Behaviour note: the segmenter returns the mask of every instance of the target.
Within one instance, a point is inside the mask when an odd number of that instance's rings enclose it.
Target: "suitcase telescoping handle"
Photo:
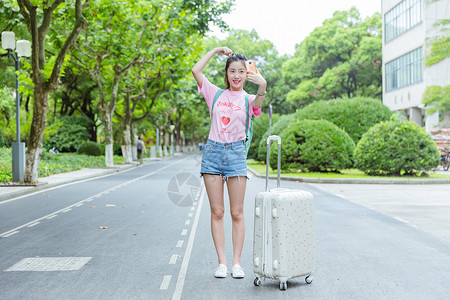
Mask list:
[[[268,189],[269,168],[270,144],[271,140],[277,140],[278,148],[277,170],[277,188],[281,187],[280,186],[280,176],[281,156],[281,140],[280,136],[272,135],[267,138],[267,144],[266,165],[266,183],[265,190],[267,193]]]

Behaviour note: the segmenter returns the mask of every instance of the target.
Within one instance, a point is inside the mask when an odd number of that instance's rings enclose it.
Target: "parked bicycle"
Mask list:
[[[447,171],[449,169],[450,165],[450,154],[448,149],[445,149],[445,154],[442,156],[441,161],[441,165],[444,171]]]

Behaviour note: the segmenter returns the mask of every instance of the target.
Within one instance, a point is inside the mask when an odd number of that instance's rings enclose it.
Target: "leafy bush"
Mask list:
[[[63,116],[56,120],[46,128],[46,147],[51,148],[55,147],[57,149],[62,152],[73,152],[77,151],[77,147],[83,142],[89,139],[90,135],[87,129],[91,121],[85,116]]]
[[[102,155],[102,146],[97,143],[90,141],[86,141],[88,142],[85,142],[79,146],[78,151],[79,154],[84,154],[92,156],[98,156]]]
[[[272,125],[271,132],[272,135],[280,135],[283,130],[288,127],[292,120],[294,115],[290,114],[291,115],[283,115],[276,119]],[[269,135],[269,131],[268,126],[265,132],[261,137],[259,141],[257,153],[257,155],[254,159],[264,162],[266,161],[267,147],[267,139]]]
[[[258,150],[260,141],[266,131],[269,127],[269,118],[268,114],[264,113],[262,113],[260,117],[257,117],[253,119],[253,135],[247,158],[250,158],[257,159],[258,155]],[[274,114],[273,116],[272,123],[277,118]]]
[[[359,141],[363,134],[373,126],[379,122],[389,120],[392,114],[392,112],[379,100],[369,98],[357,97],[358,98],[346,99],[341,99],[326,101],[316,101],[300,110],[296,113],[296,119],[305,120],[303,119],[316,120],[324,119],[331,122],[348,133],[355,143]]]
[[[298,170],[314,172],[336,172],[340,170],[352,167],[352,156],[355,146],[354,142],[347,133],[329,121],[323,120],[294,120],[280,135],[282,141],[281,160],[281,168],[285,170]],[[270,165],[273,169],[277,167],[277,147],[273,146],[270,153]]]
[[[121,145],[120,143],[114,143],[113,146],[113,154],[118,156],[122,156],[122,152]],[[102,152],[104,156],[105,153],[105,145],[103,144],[101,144],[102,148]]]
[[[435,144],[429,135],[420,127],[414,122],[398,120],[394,120],[380,123],[371,128],[362,138],[357,145],[354,152],[355,166],[360,170],[370,175],[411,175],[419,171],[426,171],[439,165],[440,161],[440,154]]]

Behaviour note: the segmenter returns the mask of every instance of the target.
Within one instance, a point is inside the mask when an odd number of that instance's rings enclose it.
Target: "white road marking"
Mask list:
[[[195,207],[191,207],[191,211],[194,211],[195,209]]]
[[[86,265],[93,257],[29,257],[22,260],[5,270],[5,272],[30,271],[46,272],[57,271],[75,271],[80,269]]]
[[[398,217],[395,217],[393,218],[401,222],[406,223],[410,223],[408,221]]]
[[[190,224],[190,220],[186,220],[185,225],[189,225]]]
[[[92,198],[99,197],[104,193],[109,191],[117,187],[114,187],[99,193],[95,195],[77,202],[67,207],[61,209],[55,212],[49,214],[43,217],[39,218],[10,230],[0,234],[1,237],[8,237],[10,233],[14,234],[18,232],[18,230],[45,219],[51,219],[57,216],[58,213],[65,212],[70,210],[74,207],[75,207],[81,203],[82,205],[87,200]],[[135,181],[140,180],[142,179],[153,175],[167,168],[168,168],[174,164],[179,163],[179,161],[176,161],[172,163],[155,171],[142,176],[132,180]],[[0,202],[0,204],[3,203],[5,202]]]
[[[189,213],[188,216],[188,217],[192,217],[193,215],[193,213]]]
[[[177,260],[178,256],[177,254],[173,254],[170,259],[169,264],[175,264]]]
[[[171,277],[171,275],[168,275],[164,276],[164,277],[160,287],[160,290],[167,290],[171,280],[172,275]]]
[[[41,223],[40,222],[36,222],[27,226],[28,227],[32,227],[37,225]]]
[[[68,208],[63,210],[60,212],[64,212],[65,213],[72,210],[72,208]]]
[[[98,179],[110,176],[117,174],[118,173],[111,173],[102,176],[90,178],[85,179],[68,183],[60,185],[50,188],[28,194],[0,202],[0,205],[15,201],[20,199],[28,197],[45,192],[57,189],[75,184],[76,184],[96,179]],[[122,171],[120,172],[123,173],[128,172],[134,169],[135,168],[130,168],[130,169]]]
[[[371,203],[370,206],[427,206],[425,207],[432,206],[450,206],[450,203],[391,203],[387,202],[385,203]]]
[[[177,300],[181,299],[182,293],[187,272],[187,270],[192,251],[193,245],[198,224],[202,207],[202,205],[205,193],[205,189],[203,188],[202,194],[199,201],[199,205],[194,220],[186,249],[181,266],[174,294],[173,295],[172,300]]]
[[[182,246],[184,242],[183,240],[179,240],[177,243],[176,247],[178,248],[182,247]]]
[[[182,236],[185,236],[187,233],[187,229],[183,229],[181,233]]]
[[[19,232],[20,231],[15,231],[6,233],[0,235],[1,237],[5,237],[5,238],[13,235]]]

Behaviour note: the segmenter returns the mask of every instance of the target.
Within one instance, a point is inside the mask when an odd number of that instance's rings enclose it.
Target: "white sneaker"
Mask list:
[[[227,276],[227,266],[222,264],[218,264],[220,265],[216,268],[215,273],[215,277],[218,278],[226,278]]]
[[[244,278],[245,276],[245,274],[243,268],[238,264],[236,264],[232,266],[232,277],[235,278]]]

